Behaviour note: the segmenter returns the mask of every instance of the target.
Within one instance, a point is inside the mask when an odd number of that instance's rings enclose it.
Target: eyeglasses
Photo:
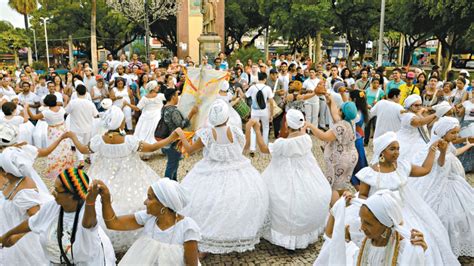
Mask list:
[[[420,107],[423,105],[421,104],[414,104],[411,106],[416,107]]]

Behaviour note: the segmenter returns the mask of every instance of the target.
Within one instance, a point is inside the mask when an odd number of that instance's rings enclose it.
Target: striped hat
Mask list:
[[[72,194],[79,197],[83,200],[85,200],[87,194],[89,183],[89,178],[85,172],[81,169],[75,168],[70,168],[63,170],[58,176],[58,177],[65,188]]]

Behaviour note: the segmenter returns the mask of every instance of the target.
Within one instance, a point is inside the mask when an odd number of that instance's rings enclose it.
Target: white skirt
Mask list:
[[[260,240],[261,233],[268,210],[268,192],[259,172],[254,168],[248,160],[228,162],[219,162],[203,159],[195,165],[182,182],[182,187],[188,192],[189,202],[182,213],[196,221],[201,230],[202,238],[198,245],[201,252],[220,254],[234,252],[243,252],[254,249],[254,247]]]
[[[156,143],[156,140],[154,134],[161,116],[161,109],[154,111],[144,111],[141,115],[139,119],[135,129],[134,136],[138,138],[138,139],[147,143],[152,144]]]
[[[19,132],[18,141],[21,142],[27,142],[28,144],[33,145],[33,135],[35,130],[35,126],[29,121],[25,123],[19,125]]]
[[[48,125],[46,121],[42,120],[38,120],[33,133],[33,142],[36,147],[41,148],[46,148],[48,145],[48,139],[47,135],[48,129]]]
[[[151,238],[147,236],[142,236],[133,244],[127,252],[119,263],[118,266],[135,265],[177,265],[175,266],[185,265],[184,258],[184,250],[183,246],[179,245],[174,245],[170,244],[162,243]]]

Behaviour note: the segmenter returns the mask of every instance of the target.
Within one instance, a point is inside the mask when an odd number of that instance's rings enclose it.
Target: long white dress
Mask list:
[[[189,194],[189,204],[182,210],[182,214],[195,220],[201,230],[202,239],[199,243],[199,251],[217,254],[253,250],[255,245],[260,242],[260,233],[267,215],[269,202],[267,189],[259,172],[251,165],[250,160],[242,154],[245,143],[245,138],[241,130],[235,127],[223,126],[215,129],[217,137],[215,140],[212,133],[213,128],[205,128],[198,130],[196,134],[205,146],[203,152],[203,159],[197,163],[180,184]],[[231,129],[233,142],[227,139],[227,128]]]
[[[160,177],[157,173],[152,170],[146,163],[141,160],[137,151],[140,142],[135,136],[126,135],[123,144],[108,144],[104,142],[103,137],[97,135],[92,138],[90,144],[90,149],[94,152],[92,155],[92,163],[88,172],[89,178],[102,180],[108,187],[112,196],[112,205],[117,216],[138,211],[144,208],[143,201],[147,194],[147,190],[152,183],[157,181]],[[127,232],[120,232],[107,230],[107,233],[111,239],[115,249],[118,251],[124,251],[129,248],[139,235],[140,230]]]
[[[62,240],[63,248],[69,260],[78,266],[85,265],[115,265],[115,254],[110,240],[98,223],[95,227],[87,229],[82,226],[82,222],[85,207],[83,206],[80,212],[75,239],[75,241],[70,249],[70,238],[74,221],[75,212],[68,213],[64,211],[63,224],[63,236]],[[43,205],[39,211],[27,221],[32,232],[38,234],[40,238],[41,247],[49,262],[56,263],[60,263],[60,250],[57,236],[58,220],[61,207],[53,199]],[[74,258],[72,261],[72,254]],[[39,248],[37,245],[35,248]]]
[[[201,238],[199,228],[194,220],[188,217],[185,217],[173,226],[162,231],[156,224],[157,218],[146,213],[146,211],[140,211],[135,213],[135,218],[137,223],[144,226],[142,235],[132,246],[123,257],[119,264],[120,265],[185,265],[184,256],[184,243],[190,241],[199,241]]]
[[[419,152],[423,150],[427,142],[424,141],[419,131],[420,130],[426,130],[425,125],[421,129],[414,127],[410,124],[412,119],[417,116],[413,113],[409,112],[410,113],[405,113],[401,115],[401,129],[397,132],[397,136],[398,142],[400,146],[400,153],[399,157],[407,161],[412,161],[415,155]]]
[[[21,223],[29,217],[27,213],[28,209],[43,203],[40,193],[33,189],[24,189],[17,192],[17,193],[11,200],[7,200],[4,195],[0,195],[0,235],[2,235],[8,231]],[[0,249],[0,266],[29,265],[48,265],[49,263],[42,249],[37,248],[40,244],[39,235],[31,233],[24,236],[12,247]]]
[[[1,118],[0,123],[3,123],[11,125],[18,127],[19,131],[18,138],[18,142],[26,142],[29,144],[33,144],[33,134],[35,127],[30,121],[24,122],[24,118],[20,116],[14,116],[9,119],[5,117]]]
[[[411,171],[411,164],[405,161],[398,160],[396,171],[388,173],[380,173],[374,170],[370,167],[366,167],[359,171],[356,176],[360,181],[370,185],[369,197],[377,191],[381,189],[387,189],[398,192],[403,203],[402,213],[404,220],[404,225],[408,228],[413,228],[423,232],[427,244],[429,248],[425,253],[426,261],[428,265],[459,265],[457,259],[451,250],[450,246],[448,233],[436,214],[420,196],[407,185],[408,177]]]
[[[272,156],[271,162],[262,175],[269,191],[270,203],[269,211],[270,225],[264,232],[264,238],[272,243],[292,250],[305,248],[316,241],[324,229],[331,196],[331,186],[322,172],[312,152],[312,141],[310,135],[305,135],[287,139],[279,138],[273,143],[269,144],[269,149]]]
[[[163,105],[163,101],[165,101],[165,97],[162,93],[158,93],[156,97],[152,98],[144,97],[140,100],[137,106],[142,112],[139,119],[135,129],[134,136],[140,140],[144,141],[151,144],[156,143],[156,140],[154,134],[159,121],[161,117],[161,112]]]
[[[456,256],[467,256],[474,257],[474,190],[466,180],[464,169],[460,161],[455,155],[456,151],[454,146],[450,143],[446,156],[444,166],[438,165],[439,151],[436,154],[436,158],[432,170],[428,175],[418,178],[409,178],[409,184],[415,191],[419,192],[422,197],[434,211],[438,216],[448,232],[452,250]],[[424,152],[420,153],[416,158],[425,158],[428,151],[428,147]],[[421,160],[415,164],[422,164]]]

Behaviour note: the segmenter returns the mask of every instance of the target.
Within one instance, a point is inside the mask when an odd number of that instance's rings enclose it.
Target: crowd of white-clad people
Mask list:
[[[314,265],[459,265],[458,256],[474,257],[474,190],[466,180],[466,172],[474,171],[474,100],[469,71],[450,72],[444,79],[435,65],[429,74],[417,68],[397,68],[389,70],[356,64],[349,67],[343,58],[335,64],[328,62],[315,63],[301,55],[282,54],[272,59],[242,62],[237,60],[232,68],[221,52],[212,63],[204,56],[198,65],[188,56],[184,61],[175,57],[168,63],[157,61],[153,52],[145,64],[135,53],[129,62],[123,54],[117,61],[110,54],[99,66],[99,73],[93,73],[88,62],[80,62],[63,76],[50,67],[45,75],[37,75],[28,65],[11,72],[0,72],[0,139],[2,150],[0,157],[0,265],[197,265],[206,255],[251,251],[263,239],[289,250],[305,249],[323,236],[324,243]],[[187,130],[201,110],[197,104],[184,114],[177,108],[186,80],[186,70],[194,67],[229,72],[230,79],[222,84],[206,115],[206,122],[193,132]],[[202,152],[203,157],[183,176],[178,176],[179,161],[196,152]],[[161,152],[167,158],[165,173],[156,173],[146,162]],[[258,153],[269,154],[270,162],[262,173],[257,170],[249,159]],[[38,157],[46,157],[45,173],[40,175],[33,166]],[[316,160],[313,145],[321,145],[325,166],[321,168]],[[373,147],[373,158],[367,158],[365,150]],[[124,255],[118,261],[115,254]]]

